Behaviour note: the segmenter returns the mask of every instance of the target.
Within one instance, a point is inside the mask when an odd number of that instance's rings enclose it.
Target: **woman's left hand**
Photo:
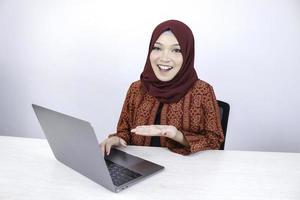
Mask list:
[[[148,136],[164,136],[172,139],[173,137],[174,139],[178,131],[176,127],[171,125],[146,125],[142,126],[138,126],[130,131],[132,132],[139,135]]]

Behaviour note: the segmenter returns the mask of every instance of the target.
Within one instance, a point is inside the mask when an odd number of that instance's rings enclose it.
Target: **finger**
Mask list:
[[[134,132],[133,133],[141,135],[142,134],[146,132],[140,129],[137,130],[133,130],[130,132]]]
[[[139,134],[147,132],[146,129],[140,126],[138,127],[137,127],[131,130],[131,132],[133,132],[137,134]]]
[[[136,126],[134,129],[136,130],[142,128],[142,126]]]
[[[140,126],[137,126],[136,128],[137,130],[142,129],[146,129],[150,127],[149,125],[144,125]]]
[[[132,132],[136,132],[136,128],[135,128],[130,131]]]
[[[135,134],[140,135],[147,135],[147,133],[140,131],[136,131]]]
[[[136,126],[136,127],[131,130],[139,130],[144,128],[146,126]]]
[[[167,125],[155,125],[156,128],[160,129],[164,129],[168,127]]]
[[[111,144],[106,144],[106,155],[109,155],[110,153],[111,148]]]

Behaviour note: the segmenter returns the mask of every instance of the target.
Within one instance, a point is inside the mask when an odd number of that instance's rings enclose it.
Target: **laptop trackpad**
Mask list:
[[[145,160],[141,158],[128,154],[127,153],[117,149],[113,149],[112,147],[110,155],[106,157],[108,159],[122,166],[140,173],[144,174],[153,171],[155,164],[151,162]]]
[[[152,165],[154,164],[145,160],[143,161],[142,161],[130,167],[130,169],[131,169],[143,174],[152,173],[150,172],[157,171],[154,169],[156,169],[154,165]]]
[[[128,168],[137,164],[144,161],[144,160],[135,156],[129,154],[120,150],[113,148],[112,148],[110,153],[109,156],[106,157],[106,159],[108,159],[118,164]]]

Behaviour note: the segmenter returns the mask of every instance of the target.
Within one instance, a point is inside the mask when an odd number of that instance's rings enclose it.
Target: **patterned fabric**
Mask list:
[[[219,109],[213,89],[209,84],[201,80],[197,80],[185,96],[178,103],[164,104],[161,113],[161,125],[172,125],[182,132],[189,145],[188,148],[179,143],[171,139],[164,137],[160,137],[160,142],[162,147],[166,147],[174,152],[185,155],[199,151],[211,149],[219,149],[224,139],[223,132],[221,127]],[[117,133],[110,135],[111,136],[118,136],[125,140],[128,144],[149,146],[152,138],[148,136],[141,136],[129,131],[137,126],[154,124],[155,119],[159,104],[159,102],[156,98],[149,95],[141,86],[141,81],[137,81],[132,83],[127,93],[120,117],[117,127]]]

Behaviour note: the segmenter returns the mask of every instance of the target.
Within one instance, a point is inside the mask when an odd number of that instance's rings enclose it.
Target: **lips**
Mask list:
[[[174,68],[172,66],[164,65],[157,65],[160,71],[166,72],[171,70],[172,69]]]

